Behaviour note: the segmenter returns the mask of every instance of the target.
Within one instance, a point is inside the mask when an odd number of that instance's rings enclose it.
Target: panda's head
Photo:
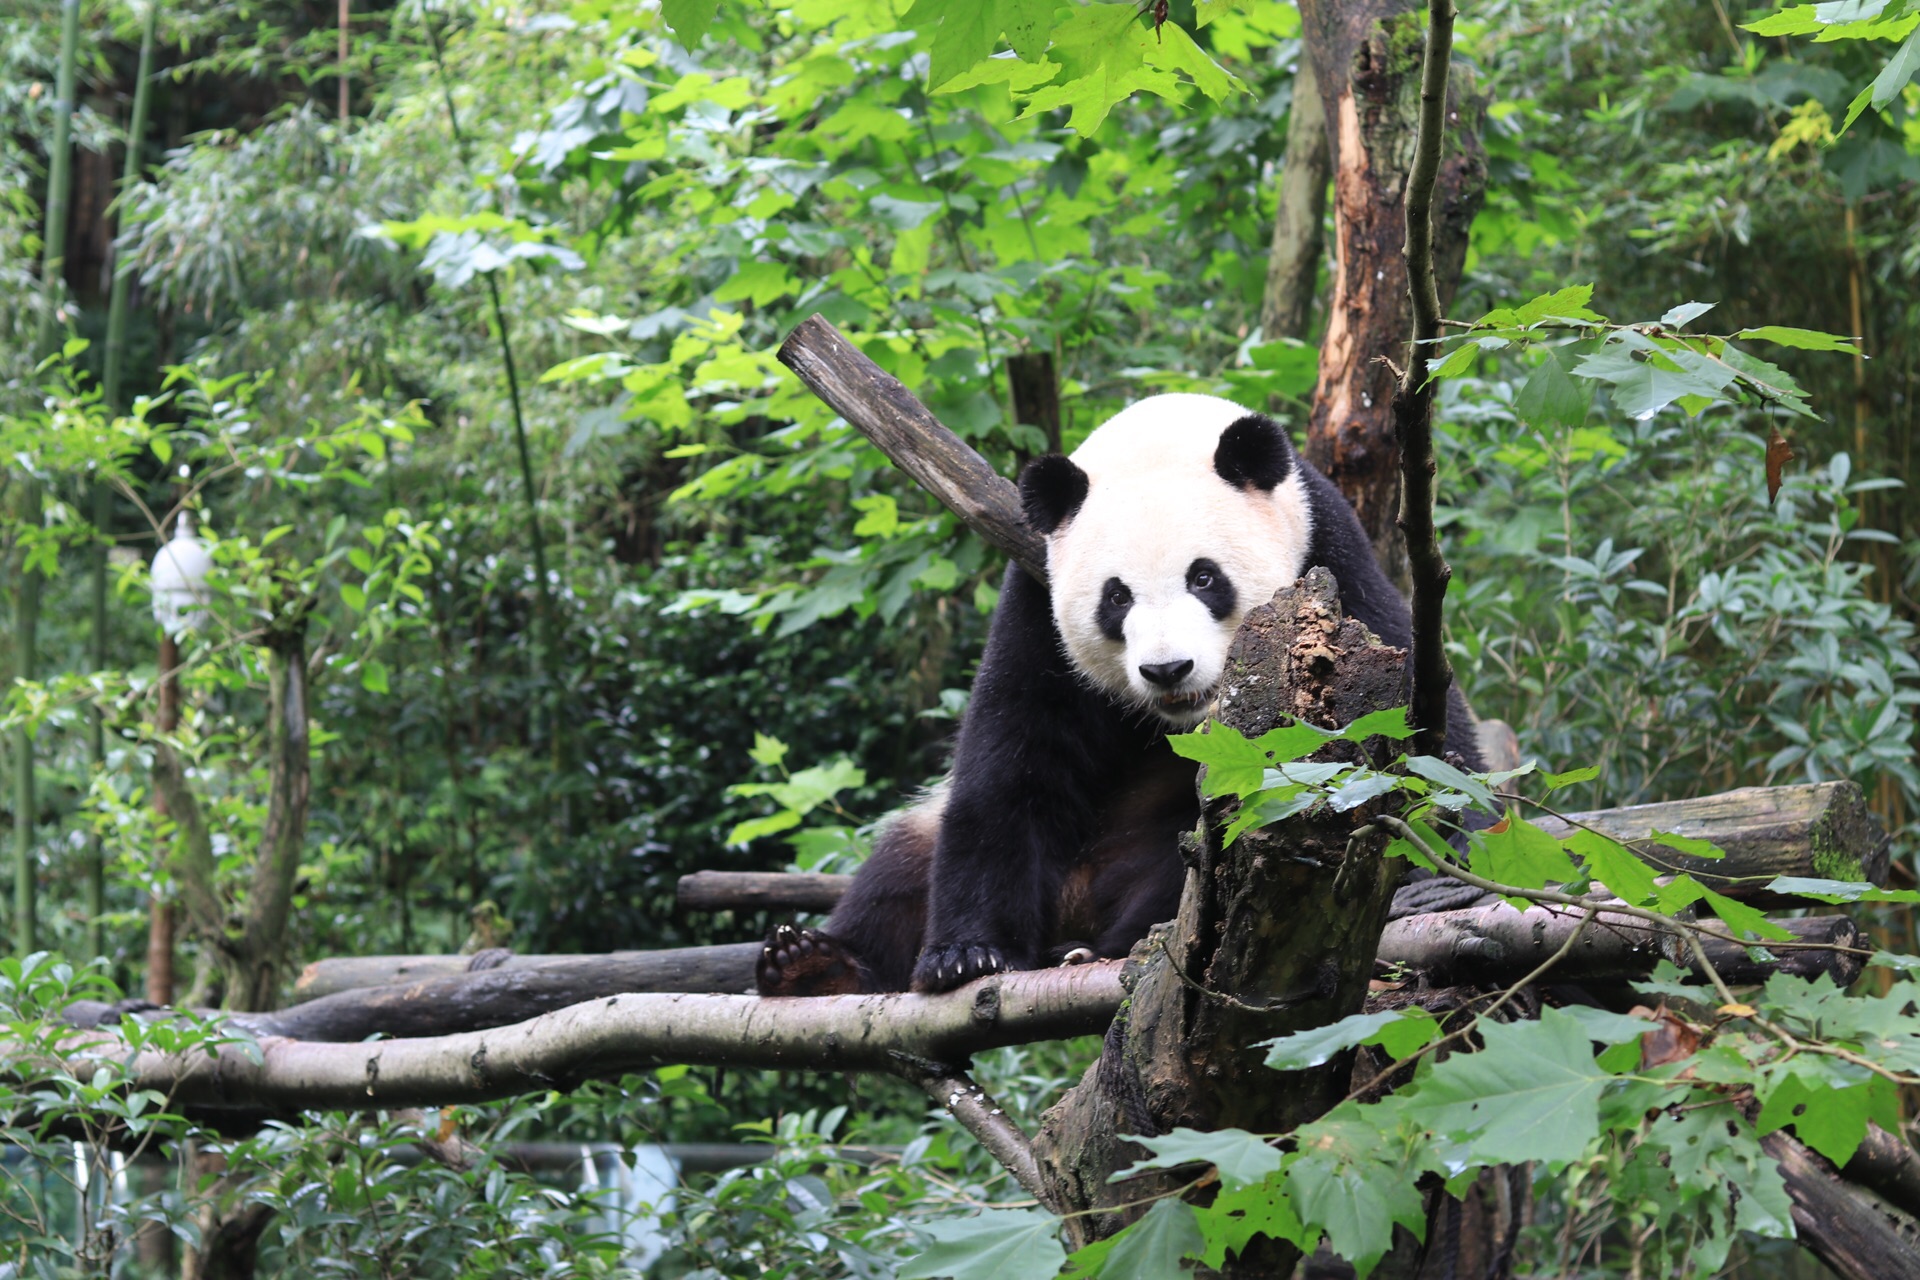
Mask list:
[[[1208,715],[1235,634],[1246,610],[1265,601],[1304,570],[1312,522],[1299,464],[1285,430],[1271,419],[1216,397],[1172,393],[1141,400],[1102,425],[1070,456],[1051,455],[1034,460],[1021,475],[1022,502],[1030,525],[1047,537],[1051,606],[1069,658],[1080,674],[1113,697],[1159,716],[1172,728],[1189,729]]]

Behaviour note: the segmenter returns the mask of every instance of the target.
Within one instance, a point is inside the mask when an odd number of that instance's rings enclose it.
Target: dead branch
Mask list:
[[[797,325],[778,351],[778,358],[816,394],[991,545],[1005,552],[1039,582],[1046,582],[1045,541],[1026,524],[1016,487],[941,423],[902,384],[871,361],[822,317],[815,314]]]
[[[940,996],[905,994],[787,999],[711,994],[626,994],[576,1005],[509,1026],[442,1037],[357,1043],[314,1043],[269,1036],[259,1040],[260,1063],[235,1046],[177,1056],[146,1052],[132,1058],[130,1087],[169,1093],[178,1107],[352,1109],[459,1105],[578,1085],[667,1064],[720,1065],[748,1069],[894,1072],[902,1054],[938,1062],[959,1062],[984,1049],[1099,1032],[1110,1022],[1122,998],[1118,961],[997,975]],[[90,1076],[85,1058],[122,1057],[125,1043],[102,1029],[76,1032],[68,1045],[68,1069]],[[0,1071],[30,1076],[40,1064],[0,1054]]]

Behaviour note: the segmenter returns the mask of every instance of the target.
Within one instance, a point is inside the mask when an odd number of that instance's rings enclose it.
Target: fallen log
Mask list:
[[[1920,1276],[1920,1221],[1874,1192],[1835,1173],[1830,1163],[1781,1130],[1760,1138],[1762,1148],[1777,1161],[1792,1205],[1792,1217],[1800,1242],[1843,1280],[1890,1280],[1894,1277]]]
[[[233,1015],[251,1033],[318,1041],[358,1041],[374,1035],[421,1037],[453,1034],[512,1023],[588,1000],[642,992],[736,993],[751,990],[759,943],[594,956],[514,957],[498,968],[339,991],[274,1012]],[[1421,971],[1435,984],[1468,983],[1503,986],[1524,976],[1563,944],[1582,914],[1571,908],[1541,905],[1523,911],[1497,901],[1458,910],[1416,914],[1388,923],[1381,937],[1377,963]],[[1826,972],[1843,988],[1858,976],[1865,956],[1834,948],[1859,946],[1860,933],[1845,915],[1781,921],[1800,941],[1823,945],[1803,950],[1775,943],[1772,961],[1756,960],[1744,945],[1708,939],[1707,952],[1726,982],[1758,983],[1777,970],[1808,978]],[[1691,949],[1677,936],[1604,909],[1558,968],[1556,981],[1617,982],[1646,976],[1661,958],[1693,969]],[[310,964],[307,976],[326,975],[327,965],[358,965],[375,975],[395,971],[404,959],[410,972],[432,971],[418,957],[364,959]],[[113,1006],[99,1005],[69,1017],[79,1026],[119,1016]],[[446,957],[448,967],[467,958]]]
[[[1826,973],[1843,990],[1859,977],[1872,946],[1851,919],[1840,914],[1773,921],[1793,934],[1796,941],[1831,947],[1855,948],[1851,951],[1791,947],[1785,943],[1760,943],[1775,959],[1771,961],[1756,960],[1749,946],[1729,940],[1703,938],[1703,949],[1722,979],[1732,985],[1759,984],[1778,972],[1810,979]],[[1701,981],[1705,978],[1695,961],[1685,963]]]
[[[1515,981],[1559,950],[1578,927],[1584,912],[1561,905],[1537,905],[1521,910],[1502,901],[1458,910],[1414,915],[1391,921],[1383,932],[1376,963],[1421,971],[1435,986],[1456,983],[1503,986]],[[1827,948],[1863,948],[1860,931],[1847,916],[1831,915],[1779,921],[1800,942],[1820,945],[1803,949],[1773,943],[1773,961],[1755,960],[1748,946],[1728,940],[1704,938],[1704,950],[1725,982],[1738,985],[1763,982],[1776,971],[1808,979],[1825,972],[1842,989],[1858,977],[1866,958],[1865,953]],[[1601,910],[1552,973],[1555,982],[1602,983],[1645,977],[1661,958],[1691,971],[1700,982],[1706,979],[1681,933],[1659,929],[1637,918]]]
[[[770,873],[699,871],[680,878],[677,885],[677,903],[683,910],[704,911],[737,910],[783,910],[805,912],[829,912],[848,888],[852,876],[806,873]]]
[[[670,1064],[713,1065],[750,1069],[901,1072],[902,1057],[955,1064],[989,1048],[1102,1032],[1123,999],[1118,960],[1077,966],[994,975],[939,997],[907,994],[779,999],[717,994],[638,994],[581,1003],[508,1026],[439,1037],[356,1043],[316,1043],[265,1034],[255,1055],[233,1044],[176,1055],[147,1051],[132,1056],[128,1088],[159,1090],[175,1107],[250,1110],[369,1109],[478,1103],[547,1090],[569,1090],[583,1083]],[[88,1078],[87,1058],[125,1058],[125,1041],[103,1028],[76,1032],[63,1047],[70,1070]],[[0,1071],[33,1073],[44,1063],[0,1056]]]
[[[740,993],[752,990],[759,943],[747,943],[652,952],[624,952],[601,956],[514,957],[540,962],[421,979],[413,982],[337,992],[272,1012],[233,1015],[236,1022],[255,1034],[315,1041],[357,1041],[375,1033],[399,1037],[444,1035],[513,1023],[589,1000],[630,993]]]
[[[531,970],[556,970],[581,983],[579,1000],[623,992],[742,992],[752,987],[755,944],[736,944],[724,946],[614,952],[602,955],[584,954],[511,955],[483,973],[516,973]],[[297,1004],[344,992],[471,975],[473,958],[462,955],[331,957],[307,964],[296,981],[290,998]]]
[[[1558,951],[1579,927],[1585,913],[1572,908],[1542,905],[1520,910],[1504,902],[1458,910],[1414,915],[1390,922],[1383,931],[1376,963],[1419,970],[1437,986],[1458,983],[1499,986],[1525,975]],[[1684,964],[1688,947],[1677,933],[1659,930],[1638,919],[1602,911],[1582,932],[1579,940],[1553,971],[1554,980],[1574,982],[1631,979],[1649,974],[1660,959]]]
[[[1779,875],[1885,884],[1890,840],[1880,818],[1869,810],[1862,789],[1850,780],[1776,787],[1749,787],[1704,797],[1567,815],[1566,821],[1546,816],[1536,823],[1555,836],[1569,835],[1575,823],[1631,844],[1649,863],[1672,873],[1688,873],[1719,893],[1762,907],[1805,906],[1807,902],[1767,892],[1764,886]],[[1655,831],[1708,840],[1724,852],[1724,859],[1691,858],[1647,839]]]

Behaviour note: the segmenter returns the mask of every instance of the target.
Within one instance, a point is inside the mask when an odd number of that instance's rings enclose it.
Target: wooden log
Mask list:
[[[313,1043],[267,1034],[254,1046],[223,1045],[208,1054],[140,1050],[128,1062],[130,1089],[158,1089],[178,1108],[363,1110],[476,1103],[545,1090],[569,1090],[590,1079],[609,1079],[667,1064],[717,1065],[743,1069],[894,1072],[901,1054],[957,1063],[989,1048],[1097,1033],[1110,1022],[1124,995],[1118,960],[1069,967],[991,975],[953,992],[930,997],[911,993],[783,999],[713,994],[633,994],[588,1001],[504,1027],[436,1037],[359,1043]],[[62,1046],[78,1072],[101,1053],[126,1054],[125,1041],[104,1029],[76,1032]],[[25,1058],[0,1052],[0,1075],[45,1071],[43,1050]]]
[[[1828,975],[1841,990],[1849,986],[1860,974],[1867,956],[1844,951],[1799,949],[1777,944],[1764,944],[1776,958],[1773,962],[1755,961],[1748,947],[1732,941],[1704,940],[1704,950],[1723,980],[1734,985],[1763,983],[1776,972],[1811,979],[1823,973]],[[1852,920],[1841,914],[1774,921],[1794,934],[1798,941],[1872,950]],[[1704,981],[1696,962],[1688,961],[1687,966]]]
[[[1868,809],[1863,791],[1851,780],[1777,787],[1748,787],[1706,797],[1567,815],[1570,820],[1631,844],[1651,863],[1677,873],[1684,871],[1724,895],[1764,907],[1807,905],[1802,901],[1766,892],[1764,886],[1778,875],[1885,884],[1890,840],[1880,819]],[[1645,839],[1654,830],[1709,840],[1726,854],[1722,860],[1688,857]],[[1571,833],[1569,824],[1545,817],[1538,824],[1557,837]]]
[[[357,1041],[373,1034],[414,1037],[439,1036],[513,1023],[584,1001],[625,994],[653,992],[736,993],[751,990],[760,943],[590,956],[536,957],[532,963],[336,992],[272,1013],[234,1015],[234,1020],[258,1035],[283,1036],[310,1041]]]
[[[1760,1140],[1763,1149],[1777,1161],[1792,1204],[1792,1218],[1801,1243],[1844,1280],[1891,1280],[1895,1277],[1920,1276],[1920,1221],[1866,1188],[1840,1178],[1829,1163],[1783,1131],[1768,1134]]]
[[[1519,979],[1557,952],[1578,926],[1585,913],[1571,908],[1541,905],[1522,910],[1503,902],[1460,910],[1413,915],[1389,922],[1382,934],[1377,962],[1420,970],[1436,985],[1456,983],[1503,985]],[[1578,943],[1553,971],[1554,981],[1607,981],[1646,976],[1662,958],[1681,965],[1689,953],[1682,938],[1630,917],[1602,912],[1586,927]]]
[[[989,543],[1009,555],[1041,583],[1047,579],[1044,539],[1026,523],[1017,488],[929,412],[904,385],[873,363],[824,318],[816,314],[798,324],[779,349],[778,358],[821,399],[867,437],[881,451]]]
[[[592,974],[597,969],[605,974],[604,982],[630,983],[622,991],[738,992],[752,986],[753,943],[724,946],[614,952],[605,954],[555,954],[511,955],[485,972],[518,971],[559,967],[586,982],[602,982]],[[469,975],[472,957],[461,955],[331,957],[309,963],[296,981],[290,1000],[300,1003],[346,991]]]
[[[777,910],[829,912],[851,884],[852,876],[805,873],[758,873],[701,871],[679,878],[676,898],[681,909],[700,911],[741,910]]]

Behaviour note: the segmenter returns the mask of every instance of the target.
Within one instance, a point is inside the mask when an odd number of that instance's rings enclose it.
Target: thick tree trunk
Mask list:
[[[1281,1090],[1251,1044],[1274,1036],[1327,1024],[1362,1009],[1393,886],[1377,837],[1352,841],[1368,812],[1311,815],[1241,836],[1230,848],[1220,845],[1228,806],[1209,805],[1204,846],[1194,851],[1178,917],[1138,946],[1128,964],[1131,998],[1097,1066],[1047,1115],[1035,1149],[1058,1203],[1077,1208],[1110,1207],[1143,1195],[1138,1181],[1112,1187],[1107,1178],[1142,1154],[1118,1135],[1238,1126],[1261,1132],[1283,1132],[1322,1114],[1348,1090],[1349,1060],[1292,1075]],[[1360,624],[1343,617],[1332,577],[1322,568],[1249,614],[1228,661],[1221,720],[1252,737],[1290,716],[1335,726],[1399,702],[1405,655],[1374,640]],[[1289,1246],[1251,1248],[1238,1273],[1282,1275],[1293,1260]],[[1118,1228],[1119,1215],[1075,1218],[1071,1229],[1096,1237]]]
[[[1307,445],[1308,457],[1335,482],[1354,505],[1389,576],[1404,583],[1407,571],[1396,525],[1399,501],[1398,456],[1390,410],[1396,381],[1392,370],[1405,360],[1411,321],[1405,251],[1404,191],[1417,134],[1425,18],[1418,7],[1403,0],[1369,0],[1337,5],[1325,0],[1302,0],[1303,38],[1323,102],[1334,165],[1336,260]],[[1457,69],[1448,109],[1449,134],[1436,189],[1434,239],[1436,274],[1443,308],[1457,288],[1471,223],[1484,195],[1485,163],[1478,141],[1479,113],[1468,78]]]
[[[1304,338],[1308,329],[1324,247],[1323,228],[1331,166],[1326,120],[1311,58],[1302,53],[1295,76],[1284,164],[1281,175],[1261,315],[1264,339]]]

